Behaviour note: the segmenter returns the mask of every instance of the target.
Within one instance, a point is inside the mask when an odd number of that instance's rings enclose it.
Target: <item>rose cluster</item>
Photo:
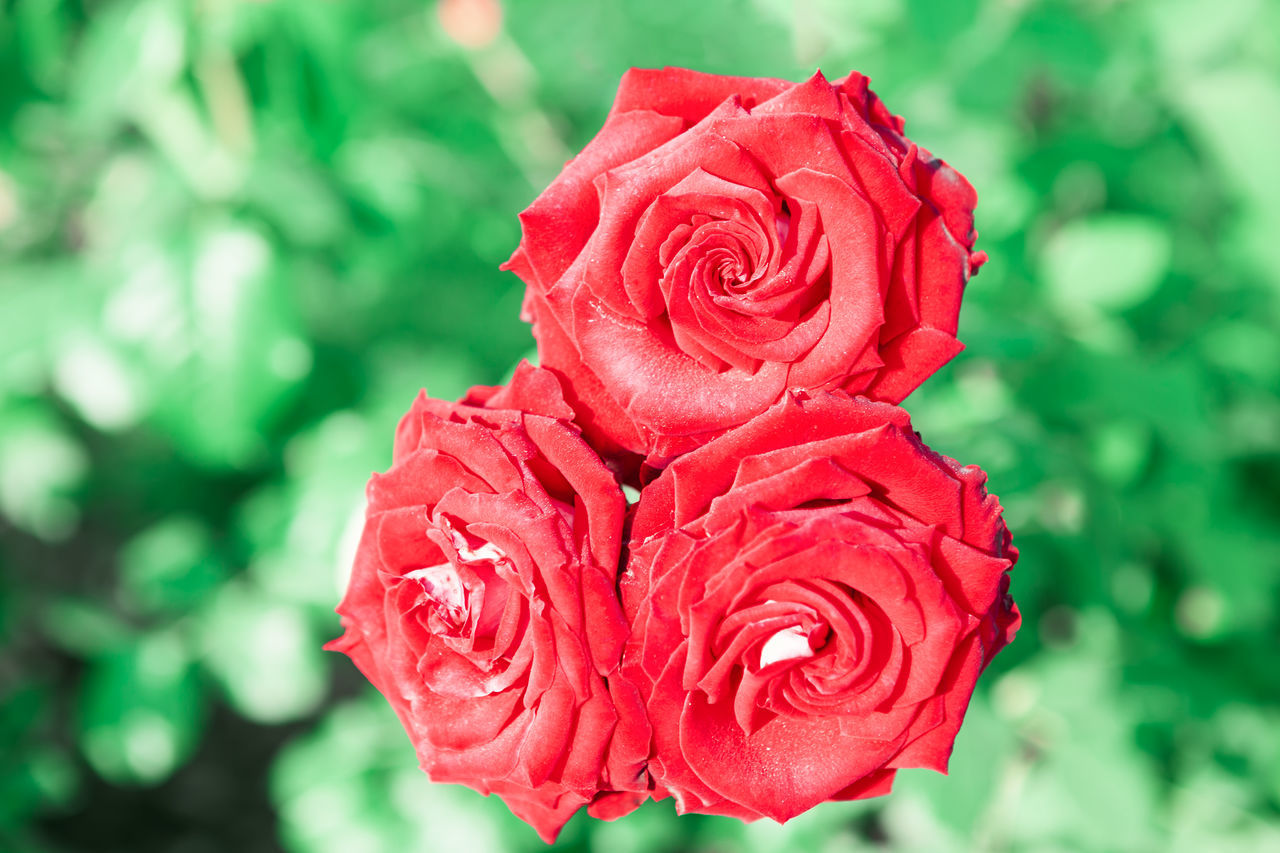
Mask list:
[[[527,284],[524,312],[537,337],[540,367],[521,364],[505,387],[477,387],[455,404],[420,395],[397,429],[391,468],[369,482],[367,518],[341,614],[345,632],[335,643],[392,703],[430,777],[497,794],[549,842],[582,805],[599,818],[621,817],[646,799],[672,797],[679,811],[785,821],[821,802],[885,794],[901,767],[944,770],[977,677],[1019,627],[1007,580],[1016,552],[984,473],[929,450],[897,404],[961,348],[955,337],[962,291],[984,256],[973,251],[975,192],[957,172],[910,141],[861,75],[794,83],[665,69],[628,71],[603,129],[521,216],[523,240],[508,264]]]

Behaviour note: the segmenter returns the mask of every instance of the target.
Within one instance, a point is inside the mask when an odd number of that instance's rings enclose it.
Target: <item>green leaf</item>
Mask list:
[[[214,553],[211,532],[199,519],[189,516],[175,516],[154,525],[127,542],[120,554],[121,584],[124,594],[146,611],[187,610],[207,599],[225,577],[225,569]]]
[[[88,459],[83,447],[61,427],[53,417],[38,406],[8,403],[0,396],[0,512],[13,524],[45,540],[59,540],[70,534],[79,518],[79,510],[72,497],[87,475]]]
[[[1116,311],[1133,307],[1150,297],[1168,270],[1172,246],[1170,234],[1157,220],[1129,215],[1108,214],[1067,224],[1053,235],[1044,249],[1039,267],[1039,274],[1051,297],[1065,309],[1093,308]]]
[[[225,585],[203,615],[202,626],[204,661],[223,686],[233,707],[247,718],[264,723],[278,723],[297,718],[312,711],[322,698],[327,684],[321,645],[326,638],[319,637],[300,608],[266,598],[257,590],[242,581]]]
[[[79,742],[86,759],[99,774],[114,784],[152,784],[165,778],[188,757],[198,739],[203,715],[200,687],[186,647],[174,632],[162,632],[143,636],[133,645],[93,660],[79,696]]]
[[[361,698],[335,706],[314,730],[290,743],[272,767],[271,790],[288,848],[296,853],[344,853],[353,849],[376,853],[395,853],[406,850],[463,849],[479,851],[533,851],[546,849],[529,827],[517,820],[496,797],[487,798],[457,785],[435,784],[417,767],[414,751],[386,700],[370,689]]]
[[[178,370],[157,371],[162,383],[157,398],[156,420],[194,461],[217,467],[249,466],[261,460],[267,448],[266,429],[269,418],[300,390],[299,383],[312,369],[312,349],[298,334],[296,313],[287,284],[287,272],[278,262],[275,247],[258,228],[223,221],[204,230],[197,241],[190,268],[190,292],[175,294],[178,304],[186,306],[190,328],[190,352]]]
[[[171,0],[117,0],[93,18],[76,53],[71,89],[72,102],[82,120],[89,128],[101,132],[107,123],[125,116],[153,97],[181,74],[186,57],[185,28],[179,5]]]

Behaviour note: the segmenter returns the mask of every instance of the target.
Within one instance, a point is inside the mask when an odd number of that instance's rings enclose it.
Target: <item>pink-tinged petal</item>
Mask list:
[[[829,458],[802,458],[793,465],[775,473],[756,470],[743,473],[748,463],[760,457],[750,457],[740,470],[731,495],[713,500],[708,513],[709,522],[717,527],[728,522],[728,514],[739,512],[744,505],[782,511],[810,501],[824,501],[847,500],[868,493],[869,488],[865,482]],[[796,455],[788,450],[775,452],[791,457]]]
[[[529,286],[542,290],[548,288],[566,271],[585,245],[595,227],[599,211],[593,180],[598,175],[620,164],[628,162],[677,136],[684,126],[680,119],[645,110],[637,110],[611,115],[600,132],[565,168],[561,174],[520,216],[523,234],[521,246],[504,267],[516,271]]]
[[[971,248],[976,237],[973,225],[977,196],[972,186],[965,178],[944,162],[926,155],[920,158],[914,169],[917,186],[924,197],[930,199],[941,213],[946,229],[953,238],[966,249]]]
[[[433,721],[431,725],[423,729],[423,745],[429,745],[432,749],[458,751],[489,743],[500,737],[509,724],[520,703],[519,694],[509,691],[488,696],[452,697],[425,689],[413,702],[413,712],[416,718]],[[455,659],[454,664],[466,664]]]
[[[782,823],[825,800],[854,780],[878,770],[896,752],[896,742],[845,738],[836,719],[797,719],[779,715],[747,737],[739,726],[730,706],[720,704],[708,705],[700,694],[692,693],[681,715],[680,748],[690,767],[704,784],[725,798]]]
[[[510,777],[511,781],[537,788],[548,779],[568,749],[575,707],[574,697],[567,684],[563,684],[563,676],[557,673],[557,681],[542,693],[536,705],[531,708],[533,715],[519,749],[519,763]]]
[[[609,741],[605,761],[605,782],[613,790],[632,792],[646,790],[650,781],[646,769],[652,734],[639,685],[628,679],[620,671],[607,680],[609,695],[617,716],[617,724]]]
[[[588,814],[594,818],[606,821],[611,821],[619,819],[633,812],[649,798],[647,792],[629,791],[611,791],[598,794],[588,805]]]
[[[878,214],[852,186],[832,176],[801,168],[779,180],[779,188],[789,194],[812,202],[818,207],[831,251],[830,319],[827,333],[803,359],[792,365],[788,381],[792,387],[819,388],[842,379],[858,361],[860,355],[873,347],[884,319],[882,283],[887,275],[882,222]]]
[[[754,157],[735,143],[710,132],[696,132],[684,135],[665,147],[602,174],[595,180],[600,199],[600,218],[586,250],[561,279],[547,290],[548,303],[564,312],[566,304],[577,298],[581,290],[622,318],[650,321],[656,308],[651,297],[641,292],[629,293],[624,282],[624,265],[643,218],[658,198],[674,190],[684,179],[702,170],[726,182],[767,191],[770,181]],[[638,250],[658,254],[661,243],[656,240]]]
[[[472,745],[462,749],[447,749],[435,747],[424,738],[415,744],[422,768],[436,781],[470,784],[474,780],[501,779],[518,772],[519,746],[533,717],[533,711],[526,709],[516,713],[496,737],[484,743]],[[435,727],[431,719],[414,714],[414,722],[420,731],[428,731]]]
[[[625,459],[628,451],[643,453],[649,441],[641,430],[609,393],[599,376],[583,363],[581,354],[542,298],[533,298],[535,315],[534,335],[538,342],[540,357],[544,362],[557,365],[551,369],[560,378],[566,399],[577,415],[577,422],[587,440],[608,459]],[[628,470],[639,466],[639,458],[623,467]]]
[[[553,844],[564,826],[588,799],[574,792],[556,793],[554,787],[548,786],[550,790],[540,796],[541,792],[527,793],[521,788],[498,783],[491,786],[493,793],[500,797],[514,815],[533,827],[543,842]]]
[[[870,396],[895,403],[900,402],[925,379],[963,350],[964,345],[949,334],[932,328],[920,327],[881,346],[879,352],[885,363],[877,378],[865,392]]]
[[[839,119],[841,112],[837,89],[825,79],[821,71],[816,71],[807,81],[792,86],[753,111],[754,116],[787,113],[796,113],[817,116],[826,120],[834,121]]]
[[[462,488],[478,491],[491,491],[490,484],[454,458],[443,455],[433,449],[425,449],[412,453],[383,474],[374,474],[365,488],[370,516],[393,507],[428,506],[439,500],[449,489]],[[503,480],[519,472],[503,472]]]
[[[382,620],[360,618],[365,614],[379,612],[386,590],[379,576],[385,570],[380,548],[380,531],[383,514],[371,515],[367,520],[358,546],[350,583],[343,599],[338,608],[346,634],[341,642],[345,646],[350,643],[358,643],[371,646],[380,651],[385,642],[386,626]]]
[[[688,125],[694,125],[703,119],[726,99],[737,96],[745,107],[749,109],[792,88],[795,83],[778,79],[714,75],[681,68],[666,67],[661,69],[629,69],[622,77],[610,115],[623,114],[635,110],[648,110],[682,119]]]
[[[930,209],[922,212],[916,234],[916,286],[918,293],[920,322],[925,326],[936,328],[953,336],[957,331],[961,300],[970,274],[969,251],[944,228],[942,219]]]
[[[957,599],[969,613],[980,616],[988,612],[996,603],[999,593],[999,578],[1012,567],[1012,560],[996,556],[950,537],[942,537],[939,542],[935,563],[936,569],[953,597]]]
[[[642,530],[656,529],[663,523],[649,518],[651,513],[670,512],[670,525],[680,527],[704,513],[714,498],[728,489],[735,476],[734,467],[723,463],[724,458],[736,460],[785,447],[790,447],[824,439],[882,428],[886,423],[909,429],[910,421],[905,411],[880,403],[831,395],[808,396],[791,394],[748,424],[721,437],[715,449],[693,451],[672,464],[667,475],[646,488],[638,510],[636,528]],[[650,506],[645,506],[645,493],[655,488]]]
[[[419,448],[422,430],[422,420],[425,414],[424,410],[429,406],[429,399],[425,390],[420,390],[409,411],[402,417],[397,426],[393,447],[393,459],[398,460]]]
[[[704,806],[722,799],[688,766],[686,753],[682,744],[680,719],[689,699],[681,687],[681,656],[682,646],[678,646],[670,663],[663,672],[646,701],[649,718],[653,724],[653,754],[661,757],[661,782],[676,800],[677,808],[681,813],[700,811]]]
[[[929,728],[908,744],[887,766],[893,768],[922,767],[945,774],[951,753],[978,676],[984,666],[984,649],[976,636],[972,636],[956,650],[943,681],[939,696],[932,704],[941,710],[942,719],[937,725]]]
[[[538,369],[522,358],[517,367],[510,382],[504,386],[475,386],[469,390],[461,402],[467,405],[482,407],[492,410],[513,410],[523,413],[531,413],[570,422],[574,416],[572,408],[566,403],[560,382],[552,372]]]
[[[830,800],[843,801],[862,799],[888,795],[891,791],[896,772],[895,770],[879,770],[873,772],[831,796]]]
[[[445,554],[430,535],[431,527],[430,517],[422,506],[402,506],[372,515],[366,524],[375,534],[367,544],[370,551],[377,555],[377,570],[397,577],[414,570],[446,562]],[[380,594],[385,590],[379,589]]]
[[[418,488],[419,496],[415,503],[428,503],[435,499],[430,491],[423,493],[423,489],[435,490],[443,488],[459,487],[481,489],[469,480],[449,479],[422,474],[416,467],[432,456],[449,460],[450,465],[465,465],[468,471],[485,483],[484,491],[506,491],[521,487],[521,474],[518,464],[506,451],[492,429],[476,424],[460,423],[430,417],[423,418],[418,450],[396,460],[392,468],[377,481],[381,488],[390,488],[392,483],[405,489]],[[388,500],[395,500],[406,496],[402,490]],[[371,501],[383,499],[374,495],[372,484],[370,490]]]
[[[682,352],[669,340],[659,338],[651,327],[605,314],[591,304],[575,303],[575,320],[583,360],[600,366],[601,378],[607,381],[609,392],[633,423],[645,423],[650,429],[669,434],[684,435],[732,425],[767,407],[785,388],[787,365],[766,363],[755,374],[734,368],[718,374]],[[677,394],[680,406],[670,405]]]

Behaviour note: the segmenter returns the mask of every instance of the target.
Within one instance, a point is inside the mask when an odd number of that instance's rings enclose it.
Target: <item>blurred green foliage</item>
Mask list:
[[[969,349],[907,402],[932,447],[988,470],[1023,554],[1013,582],[1027,625],[983,679],[947,777],[906,771],[890,799],[823,806],[783,827],[674,815],[665,802],[613,824],[574,819],[560,844],[576,850],[1255,851],[1280,848],[1280,156],[1280,6],[1268,0],[720,0],[507,0],[366,0],[11,0],[0,5],[0,745],[0,850],[263,851],[536,850],[542,845],[496,801],[424,779],[391,711],[342,659],[319,650],[338,630],[333,611],[359,523],[364,479],[388,463],[393,425],[420,386],[449,399],[474,382],[496,383],[533,344],[519,316],[520,284],[496,268],[519,239],[516,215],[599,126],[624,68],[670,64],[743,75],[867,74],[913,138],[947,158],[980,189],[979,244],[992,259],[970,286],[960,328]]]

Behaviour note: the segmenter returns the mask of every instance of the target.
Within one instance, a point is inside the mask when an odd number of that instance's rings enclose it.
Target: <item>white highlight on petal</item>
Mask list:
[[[761,650],[759,667],[762,669],[777,662],[810,657],[814,654],[810,646],[808,632],[801,625],[795,625],[777,632],[767,640]]]
[[[466,615],[466,593],[463,583],[454,566],[450,562],[414,570],[404,574],[405,578],[419,581],[430,598],[449,613],[451,617],[458,619]]]
[[[485,542],[477,548],[472,549],[464,536],[456,530],[450,528],[452,543],[461,561],[466,562],[477,562],[481,561],[498,562],[505,560],[506,556],[505,552],[489,542]]]

